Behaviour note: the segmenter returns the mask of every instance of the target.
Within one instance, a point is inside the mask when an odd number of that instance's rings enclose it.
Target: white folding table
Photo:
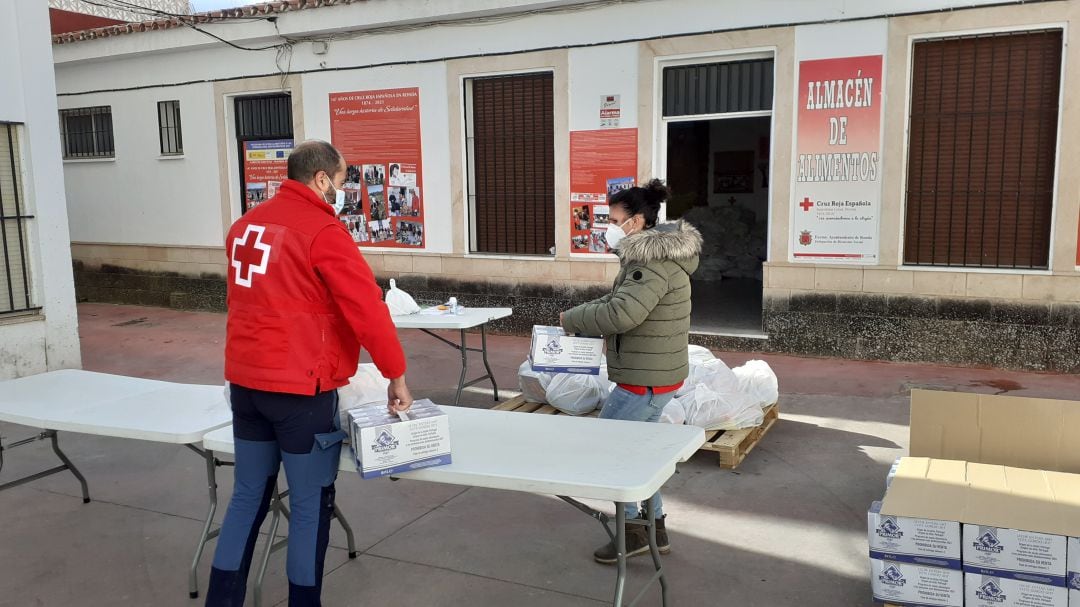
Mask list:
[[[62,465],[1,484],[0,492],[68,469],[81,483],[84,504],[90,501],[87,481],[59,447],[57,435],[60,431],[183,445],[201,455],[207,462],[210,503],[210,511],[197,549],[196,564],[207,541],[218,533],[209,530],[217,505],[215,475],[215,458],[200,447],[204,434],[231,424],[231,408],[225,401],[222,386],[182,384],[77,370],[63,370],[7,381],[0,383],[0,421],[42,429],[38,435],[0,447],[0,461],[4,451],[39,440],[51,439],[52,448]],[[197,596],[197,583],[193,565],[189,579],[191,597]]]
[[[458,405],[464,388],[472,386],[487,380],[491,381],[494,392],[494,400],[498,401],[498,387],[489,364],[486,337],[486,327],[489,322],[511,316],[512,308],[465,308],[461,314],[451,315],[439,315],[417,314],[392,316],[395,326],[400,329],[417,329],[461,352],[462,368],[454,404]],[[466,378],[469,352],[481,353],[487,375],[466,382]],[[467,347],[466,330],[480,327],[481,339],[481,349]],[[460,342],[456,343],[435,333],[436,330],[456,330],[460,332]]]
[[[445,406],[450,419],[453,464],[400,474],[403,479],[555,495],[599,521],[618,548],[617,576],[613,605],[623,607],[626,580],[625,517],[623,504],[645,501],[657,492],[675,472],[676,464],[691,457],[705,441],[704,431],[698,427],[565,416],[536,415]],[[655,513],[647,508],[648,518],[640,523],[648,528],[651,552],[656,573],[628,605],[637,604],[654,581],[660,581],[663,604],[667,605],[667,586],[655,541]],[[231,428],[223,428],[206,434],[202,444],[208,453],[234,453]],[[275,508],[269,537],[256,583],[261,583],[274,542],[279,514]],[[616,513],[613,530],[609,516],[582,503],[578,499],[614,501]],[[350,449],[343,449],[339,470],[349,472],[356,470]]]

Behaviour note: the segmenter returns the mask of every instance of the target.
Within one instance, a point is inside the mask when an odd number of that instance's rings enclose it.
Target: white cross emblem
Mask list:
[[[235,238],[232,245],[231,266],[236,270],[235,277],[235,284],[245,287],[250,288],[254,274],[266,274],[271,249],[271,245],[261,242],[266,227],[255,225],[248,225],[243,237]],[[255,235],[254,242],[249,242],[249,237],[253,232]]]

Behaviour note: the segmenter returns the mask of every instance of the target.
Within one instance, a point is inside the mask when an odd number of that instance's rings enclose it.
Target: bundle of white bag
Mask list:
[[[759,360],[752,360],[734,369],[729,368],[706,348],[690,345],[688,351],[690,362],[690,374],[672,401],[664,409],[660,421],[664,422],[699,426],[707,430],[732,430],[760,425],[764,419],[764,410],[778,400],[778,379],[768,364]],[[599,376],[539,373],[532,370],[528,360],[519,367],[519,384],[526,401],[549,404],[564,413],[581,416],[601,407],[616,385],[607,380],[605,359]]]
[[[342,428],[348,428],[348,410],[374,404],[381,403],[385,405],[388,401],[388,394],[389,380],[385,379],[374,364],[370,363],[359,364],[357,371],[349,381],[349,384],[338,389],[339,403],[339,412]]]
[[[732,370],[706,348],[689,345],[690,374],[674,400],[665,407],[661,420],[678,424],[684,423],[701,427],[707,430],[732,430],[760,425],[764,420],[764,410],[779,399],[778,378],[766,362],[758,360],[752,360]]]
[[[600,375],[592,375],[561,373],[545,373],[533,371],[528,359],[519,368],[519,385],[527,402],[546,403],[566,414],[573,415],[584,415],[602,406],[615,385],[607,379],[606,358],[601,360]]]

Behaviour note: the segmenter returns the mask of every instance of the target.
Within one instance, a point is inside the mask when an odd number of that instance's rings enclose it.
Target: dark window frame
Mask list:
[[[115,158],[115,145],[111,105],[59,109],[59,113],[63,158],[67,160],[109,158]]]
[[[915,40],[913,45],[908,119],[903,250],[903,265],[913,267],[946,267],[1041,271],[1050,269],[1060,126],[1064,42],[1062,28],[1050,28]]]
[[[31,265],[27,229],[29,221],[34,219],[34,215],[28,212],[23,195],[21,180],[22,159],[20,154],[19,133],[20,124],[0,122],[0,135],[11,154],[0,155],[0,161],[11,174],[10,193],[14,200],[9,200],[4,187],[0,184],[0,271],[6,287],[0,291],[0,318],[37,311],[42,308],[34,305],[31,278]],[[21,279],[21,288],[17,290],[12,278]]]
[[[179,100],[158,101],[159,147],[162,156],[175,156],[184,154],[180,102]]]

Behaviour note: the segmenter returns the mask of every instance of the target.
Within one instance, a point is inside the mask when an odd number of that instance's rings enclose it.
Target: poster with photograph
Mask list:
[[[369,240],[357,242],[365,246],[404,248],[424,248],[424,215],[422,198],[422,154],[418,87],[340,93],[334,93],[329,96],[331,124],[331,141],[343,154],[349,166],[349,181],[355,179],[356,189],[361,192],[358,213],[366,218]]]
[[[243,159],[244,199],[241,211],[245,213],[255,207],[276,195],[282,181],[287,180],[287,160],[293,146],[293,140],[289,139],[271,140],[243,141],[242,145],[244,152]]]
[[[573,131],[570,135],[570,176],[571,240],[573,253],[600,254],[609,252],[604,232],[608,219],[609,209],[608,200],[610,196],[636,185],[637,163],[637,129],[607,129],[591,131]]]
[[[348,230],[356,243],[362,243],[367,242],[371,239],[368,231],[367,220],[365,216],[361,214],[342,214],[338,218]]]

